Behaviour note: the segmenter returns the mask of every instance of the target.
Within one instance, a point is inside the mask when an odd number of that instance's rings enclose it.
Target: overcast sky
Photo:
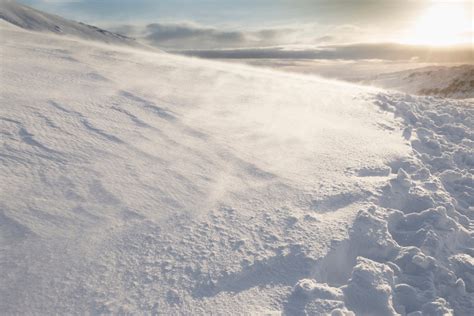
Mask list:
[[[39,9],[73,19],[101,26],[123,34],[143,39],[156,46],[170,50],[199,50],[198,55],[202,57],[265,58],[352,58],[399,58],[392,53],[392,47],[385,43],[396,43],[416,45],[435,44],[463,44],[461,55],[472,59],[474,0],[279,0],[52,0],[19,0],[24,3]],[[402,53],[400,58],[419,57],[416,49]],[[396,50],[402,52],[402,48],[397,45]],[[447,54],[444,49],[442,53],[445,59]],[[367,47],[367,43],[379,45]]]
[[[363,24],[380,23],[394,25],[400,25],[415,17],[434,1],[427,0],[322,0],[23,0],[22,2],[42,9],[59,13],[68,17],[95,22],[99,21],[130,22],[142,21],[150,23],[165,20],[190,20],[203,23],[218,24],[228,24],[258,26],[297,22],[314,22],[340,24],[350,23]],[[389,13],[390,18],[386,19]]]

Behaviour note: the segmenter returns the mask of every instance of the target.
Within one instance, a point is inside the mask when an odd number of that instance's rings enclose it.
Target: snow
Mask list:
[[[382,74],[376,76],[362,81],[362,83],[372,85],[383,88],[390,89],[412,94],[423,95],[427,95],[459,99],[463,99],[474,98],[474,65],[469,64],[464,65],[450,66],[433,66]]]
[[[71,36],[88,40],[92,40],[101,42],[118,44],[123,45],[137,46],[141,45],[131,38],[104,30],[97,27],[78,22],[71,21],[58,16],[39,11],[27,6],[22,5],[12,0],[0,0],[0,19],[1,19],[21,28],[36,31]]]
[[[474,187],[473,102],[413,96],[313,77],[202,60],[133,48],[80,40],[73,36],[28,31],[4,22],[0,26],[1,53],[0,136],[0,314],[133,314],[376,315],[468,315],[474,312]]]

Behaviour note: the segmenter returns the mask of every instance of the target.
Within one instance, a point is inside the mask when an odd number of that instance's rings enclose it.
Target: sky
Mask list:
[[[474,0],[279,0],[86,0],[21,0],[24,4],[69,18],[100,26],[126,35],[144,40],[150,44],[164,49],[202,57],[223,58],[322,59],[405,59],[422,58],[426,55],[441,60],[472,59],[473,42]],[[452,46],[456,54],[450,56],[445,49]]]

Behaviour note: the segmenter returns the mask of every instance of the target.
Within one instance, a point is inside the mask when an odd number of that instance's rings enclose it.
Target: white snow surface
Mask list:
[[[432,66],[378,75],[372,78],[362,81],[362,83],[412,94],[436,96],[445,98],[464,99],[474,98],[474,65],[466,64],[465,65],[449,66]]]
[[[323,79],[90,42],[62,36],[30,32],[3,22],[1,26],[0,166],[0,314],[60,314],[267,315],[421,315],[474,314],[474,176],[474,110],[472,102],[410,96]]]

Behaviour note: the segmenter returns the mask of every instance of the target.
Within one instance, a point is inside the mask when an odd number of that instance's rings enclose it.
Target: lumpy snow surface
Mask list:
[[[285,74],[272,71],[85,42],[76,39],[29,32],[1,22],[0,191],[0,314],[95,314],[120,313],[197,315],[201,314],[374,315],[410,314],[415,315],[473,314],[474,309],[473,176],[473,106],[466,101],[454,101],[425,97],[414,97],[306,76]]]

